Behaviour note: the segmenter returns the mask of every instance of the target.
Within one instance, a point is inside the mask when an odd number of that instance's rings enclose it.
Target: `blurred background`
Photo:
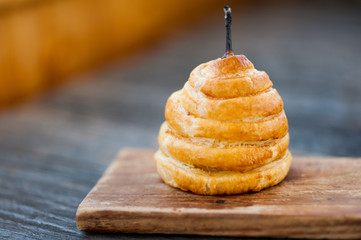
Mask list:
[[[284,101],[290,127],[290,147],[295,155],[320,155],[361,157],[361,1],[228,1],[200,0],[194,1],[132,0],[0,0],[0,209],[0,224],[17,223],[4,229],[0,234],[21,234],[24,228],[31,233],[39,229],[34,236],[45,237],[54,236],[85,237],[76,230],[74,216],[77,206],[97,180],[120,148],[127,147],[157,148],[157,136],[160,124],[164,119],[164,106],[169,95],[183,86],[193,68],[202,63],[222,56],[225,49],[225,35],[223,5],[231,5],[233,15],[232,34],[234,52],[245,54],[254,64],[256,68],[267,72]],[[47,200],[43,199],[43,192],[47,193]]]

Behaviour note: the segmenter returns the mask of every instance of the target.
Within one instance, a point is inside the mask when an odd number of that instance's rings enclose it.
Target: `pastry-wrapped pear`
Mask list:
[[[165,110],[166,121],[162,124],[159,134],[159,149],[154,156],[157,169],[160,176],[164,181],[171,186],[199,194],[215,195],[230,194],[236,194],[255,191],[278,184],[286,177],[291,163],[292,157],[288,149],[289,140],[287,119],[283,107],[283,102],[268,76],[264,71],[258,71],[244,55],[233,55],[214,60],[200,65],[193,70],[188,80],[182,89],[174,93],[169,97]]]

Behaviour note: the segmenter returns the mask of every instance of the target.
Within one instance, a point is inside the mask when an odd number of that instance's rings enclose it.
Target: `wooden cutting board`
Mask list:
[[[202,196],[172,188],[163,183],[157,174],[153,160],[154,150],[127,149],[120,152],[118,156],[106,171],[103,176],[79,206],[76,217],[77,225],[80,230],[89,231],[120,232],[191,234],[236,236],[261,236],[307,238],[361,238],[361,159],[349,158],[321,157],[294,157],[290,171],[286,179],[278,185],[260,192],[233,196]]]

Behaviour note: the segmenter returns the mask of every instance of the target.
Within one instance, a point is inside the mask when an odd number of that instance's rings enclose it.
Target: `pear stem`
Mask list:
[[[231,9],[227,4],[224,8],[225,18],[226,36],[226,51],[224,55],[223,54],[223,58],[225,58],[229,56],[233,56],[234,54],[232,48],[231,31],[232,16],[231,15]]]

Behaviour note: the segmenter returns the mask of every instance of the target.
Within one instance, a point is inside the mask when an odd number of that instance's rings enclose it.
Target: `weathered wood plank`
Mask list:
[[[93,231],[116,232],[167,233],[236,236],[247,236],[311,238],[353,238],[357,239],[361,237],[361,173],[355,169],[361,169],[361,159],[322,157],[295,157],[288,176],[281,184],[257,193],[229,196],[202,196],[181,191],[170,187],[162,182],[156,172],[153,160],[154,150],[122,150],[107,171],[80,205],[77,212],[77,225],[80,230]]]

